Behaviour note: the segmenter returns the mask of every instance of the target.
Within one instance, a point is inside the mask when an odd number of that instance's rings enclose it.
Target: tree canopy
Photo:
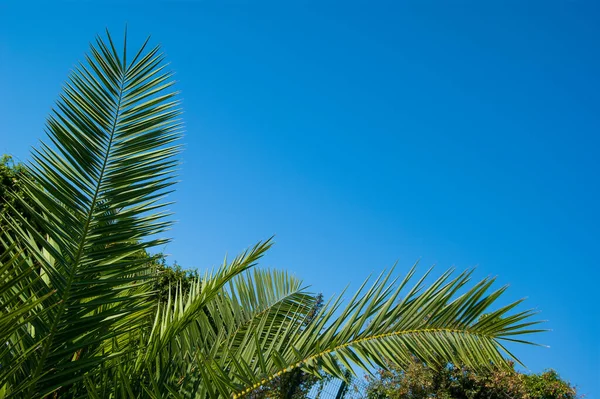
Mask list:
[[[440,367],[431,367],[415,358],[407,367],[400,367],[392,362],[387,362],[387,369],[380,369],[375,376],[368,378],[369,382],[367,393],[368,399],[429,399],[433,398],[444,399],[576,399],[581,397],[570,383],[561,379],[557,372],[551,369],[539,374],[527,374],[516,371],[512,362],[508,368],[501,368],[495,367],[490,369],[478,370],[465,366],[455,366],[451,364]]]

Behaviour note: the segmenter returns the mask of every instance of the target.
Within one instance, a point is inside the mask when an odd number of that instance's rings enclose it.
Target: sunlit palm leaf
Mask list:
[[[268,343],[270,337],[276,337],[276,331],[265,328],[265,325],[283,325],[288,320],[306,320],[315,308],[316,298],[305,291],[300,280],[282,271],[257,269],[238,276],[230,282],[229,286],[211,301],[195,323],[186,330],[184,334],[189,344],[186,350],[191,354],[181,372],[182,377],[177,383],[177,387],[189,397],[195,392],[197,397],[207,390],[209,384],[214,393],[218,392],[227,397],[232,393],[228,385],[199,375],[200,364],[204,369],[211,366],[210,359],[225,357],[229,359],[241,346],[245,346],[249,331],[254,331],[259,335],[264,335],[263,340]],[[295,316],[290,319],[290,314]],[[269,350],[265,345],[264,350]]]
[[[456,294],[469,280],[470,273],[463,273],[452,279],[450,272],[444,274],[427,288],[422,278],[407,294],[402,294],[414,273],[412,269],[408,276],[399,283],[393,279],[391,273],[380,276],[368,290],[365,284],[344,308],[340,309],[341,297],[326,305],[313,322],[305,326],[302,322],[302,312],[289,311],[286,318],[279,319],[275,324],[265,316],[263,322],[246,331],[241,343],[231,348],[223,341],[219,347],[223,350],[205,353],[202,364],[205,382],[220,388],[214,392],[214,398],[232,391],[236,397],[246,394],[285,372],[299,367],[309,371],[323,370],[344,379],[346,369],[357,367],[368,370],[375,366],[385,366],[384,359],[390,359],[399,364],[409,363],[414,355],[431,364],[460,363],[479,368],[506,364],[505,356],[511,354],[504,351],[501,340],[513,340],[513,336],[539,331],[528,328],[537,322],[528,321],[533,312],[528,311],[508,314],[520,301],[500,308],[486,315],[490,307],[494,307],[504,288],[489,292],[493,280],[485,279],[461,295]]]
[[[0,383],[12,381],[13,393],[31,397],[43,396],[81,379],[83,375],[106,359],[99,350],[107,340],[117,338],[147,318],[155,304],[143,296],[120,295],[129,285],[141,283],[142,277],[131,278],[144,269],[147,260],[135,260],[132,254],[166,242],[155,236],[169,225],[160,209],[165,205],[161,200],[171,185],[178,147],[174,142],[179,138],[181,126],[175,92],[170,91],[171,74],[164,71],[158,47],[145,53],[145,45],[128,61],[126,51],[118,54],[110,37],[106,40],[98,39],[89,56],[73,72],[47,125],[49,143],[33,154],[35,162],[29,167],[33,178],[25,181],[25,193],[34,205],[20,204],[30,212],[29,219],[16,214],[11,224],[18,244],[31,254],[47,281],[47,293],[38,292],[40,298],[52,291],[56,306],[50,309],[29,339],[37,349],[29,354],[22,366],[14,368]],[[28,220],[35,221],[48,236],[40,235]]]
[[[260,243],[237,257],[230,263],[225,263],[214,272],[206,272],[205,276],[193,283],[189,294],[185,298],[176,290],[175,296],[170,295],[167,303],[159,307],[147,348],[145,362],[151,361],[175,338],[179,336],[192,322],[196,321],[204,314],[204,310],[211,300],[222,291],[223,286],[241,273],[255,265],[272,244],[271,239],[264,242]]]

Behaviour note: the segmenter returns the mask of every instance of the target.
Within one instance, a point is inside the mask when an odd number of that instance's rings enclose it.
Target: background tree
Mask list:
[[[5,155],[0,156],[0,213],[5,213],[10,206],[11,205],[15,206],[15,201],[10,195],[10,193],[22,193],[19,188],[21,183],[21,175],[26,172],[24,166],[20,163],[15,164],[15,163],[10,155],[5,154]]]
[[[31,177],[24,164],[14,161],[11,155],[5,154],[0,157],[0,227],[1,231],[7,232],[9,228],[6,217],[10,213],[17,213],[25,217],[42,235],[44,233],[39,225],[28,216],[29,212],[26,206],[36,206],[26,196],[23,190],[24,178]],[[3,240],[0,239],[0,253],[4,252]]]
[[[367,377],[369,382],[367,393],[368,399],[424,399],[428,398],[447,399],[573,399],[580,398],[576,390],[569,382],[562,380],[554,370],[549,370],[539,374],[527,374],[516,371],[512,362],[509,368],[494,368],[476,371],[466,366],[459,367],[449,364],[443,367],[430,367],[415,358],[408,367],[400,367],[392,362],[387,362],[387,370],[381,369],[376,373],[376,377]]]

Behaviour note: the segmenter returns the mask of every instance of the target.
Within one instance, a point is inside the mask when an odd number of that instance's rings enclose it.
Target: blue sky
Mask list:
[[[148,33],[163,46],[179,81],[187,128],[180,184],[172,197],[178,222],[171,232],[174,242],[163,249],[186,268],[206,268],[275,233],[277,244],[262,265],[289,269],[327,296],[340,292],[349,282],[355,289],[370,273],[376,273],[398,261],[400,273],[420,259],[421,271],[435,263],[439,273],[452,266],[462,269],[477,266],[476,277],[497,275],[499,284],[511,284],[506,301],[528,296],[527,305],[541,310],[550,332],[536,338],[551,348],[514,348],[532,372],[554,367],[590,398],[599,398],[600,362],[598,291],[600,132],[600,9],[595,1],[479,1],[361,2],[307,2],[193,1],[150,3],[96,2],[0,4],[0,151],[27,161],[30,147],[44,137],[43,123],[70,69],[82,58],[91,40],[107,26],[118,37],[128,23],[130,43],[137,46]]]

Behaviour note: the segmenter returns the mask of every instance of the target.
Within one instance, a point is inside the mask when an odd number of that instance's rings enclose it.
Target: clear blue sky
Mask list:
[[[43,137],[43,123],[71,67],[81,58],[91,40],[107,26],[119,37],[128,22],[131,43],[138,45],[147,33],[163,45],[180,82],[187,126],[180,185],[173,196],[178,223],[172,231],[174,242],[164,249],[183,266],[202,268],[219,263],[226,252],[232,254],[275,233],[277,244],[263,264],[290,269],[328,297],[350,283],[356,288],[367,275],[399,262],[401,272],[419,258],[423,269],[435,263],[439,272],[452,266],[462,269],[478,265],[476,276],[498,275],[499,282],[512,284],[506,300],[528,296],[527,306],[539,308],[553,331],[537,338],[551,348],[516,348],[516,352],[533,372],[553,367],[592,398],[599,398],[600,358],[598,297],[600,130],[600,8],[596,1],[440,1],[401,2],[214,1],[150,2],[71,2],[46,5],[18,1],[0,5],[0,151],[27,161],[30,147]]]

